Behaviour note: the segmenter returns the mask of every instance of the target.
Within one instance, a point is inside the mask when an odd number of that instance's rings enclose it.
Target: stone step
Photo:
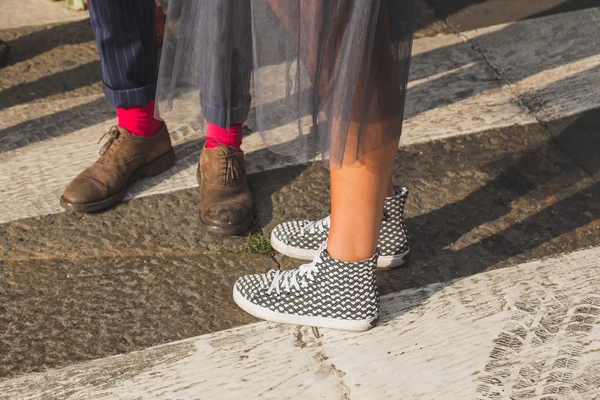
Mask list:
[[[267,323],[254,324],[127,354],[28,375],[0,382],[0,397],[14,399],[56,399],[221,398],[234,399],[265,398],[388,399],[411,398],[443,400],[507,398],[516,399],[594,399],[600,396],[600,305],[600,247],[556,257],[389,295],[382,298],[382,313],[377,326],[366,333],[358,334]]]

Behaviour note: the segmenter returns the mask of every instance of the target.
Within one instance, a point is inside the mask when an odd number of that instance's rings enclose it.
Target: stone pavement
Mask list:
[[[4,0],[0,6],[0,39],[9,40],[12,48],[7,66],[0,70],[0,373],[0,398],[83,398],[210,397],[220,381],[202,377],[214,366],[214,377],[234,375],[225,399],[263,391],[262,377],[234,372],[249,365],[226,360],[248,361],[253,367],[278,369],[288,351],[294,367],[283,372],[272,398],[314,398],[308,388],[295,390],[295,382],[312,381],[327,398],[421,398],[432,399],[493,398],[598,398],[600,354],[587,347],[584,360],[571,369],[582,377],[551,386],[552,377],[569,371],[553,369],[564,346],[571,346],[569,326],[583,319],[588,336],[573,339],[582,346],[598,335],[598,313],[581,311],[600,291],[594,271],[599,266],[596,250],[576,250],[600,245],[600,98],[596,89],[600,80],[600,41],[600,5],[592,1],[431,1],[418,3],[419,30],[414,45],[405,128],[394,173],[395,180],[410,189],[406,221],[413,243],[407,268],[377,274],[392,317],[383,317],[382,326],[360,336],[322,332],[341,362],[323,362],[332,352],[321,352],[307,329],[263,324],[237,328],[255,321],[232,304],[231,285],[242,274],[296,266],[300,262],[273,254],[266,239],[275,223],[294,218],[319,218],[329,213],[328,175],[321,165],[289,165],[264,149],[256,133],[249,133],[245,141],[258,222],[247,236],[228,238],[208,236],[197,229],[198,191],[193,174],[203,142],[199,131],[169,119],[179,161],[173,170],[135,186],[128,202],[98,215],[63,214],[57,200],[68,181],[97,155],[96,139],[112,125],[114,112],[102,97],[97,53],[85,14],[67,12],[61,4],[38,0],[45,17],[29,11],[37,1]],[[530,308],[521,299],[534,303],[537,321],[556,339],[538,351],[532,344],[525,354],[513,347],[512,359],[496,361],[504,327]],[[441,340],[431,351],[406,359],[353,359],[347,346],[358,342],[380,354],[379,338],[396,337],[390,354],[410,350],[407,336],[438,333],[474,339],[451,350],[454,342]],[[382,382],[371,373],[360,380],[348,362],[408,373],[403,381]],[[177,395],[148,380],[155,373],[191,385]],[[541,323],[553,307],[565,313],[554,329]],[[193,358],[194,381],[179,368],[184,352]],[[530,396],[520,380],[535,373],[536,386]],[[530,261],[576,251],[571,256],[519,266]],[[437,377],[432,381],[409,378],[429,371]],[[525,322],[523,337],[529,338],[537,328]],[[455,364],[432,354],[458,354]],[[457,368],[466,353],[474,356],[465,368]],[[157,348],[151,347],[206,334],[210,335]],[[131,354],[85,364],[78,363],[124,353]],[[522,354],[534,355],[545,363],[529,363]],[[405,317],[405,304],[421,304]],[[547,388],[560,386],[561,393],[546,393]],[[508,330],[518,342],[522,331]],[[260,354],[244,351],[257,344]],[[445,315],[447,304],[460,306]],[[506,373],[497,363],[511,365]]]
[[[567,255],[476,275],[468,278],[396,293],[382,298],[382,312],[377,328],[361,334],[325,330],[314,331],[306,327],[260,323],[189,339],[137,352],[74,365],[40,374],[30,374],[0,383],[0,389],[7,397],[88,399],[95,398],[122,399],[158,398],[163,399],[256,399],[410,399],[597,399],[600,395],[600,300],[599,247]]]

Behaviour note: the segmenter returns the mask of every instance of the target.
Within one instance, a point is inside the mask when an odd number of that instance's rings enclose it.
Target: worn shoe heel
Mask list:
[[[171,147],[166,153],[155,160],[143,168],[143,176],[150,177],[157,175],[164,172],[172,166],[175,160],[175,154],[173,149]]]

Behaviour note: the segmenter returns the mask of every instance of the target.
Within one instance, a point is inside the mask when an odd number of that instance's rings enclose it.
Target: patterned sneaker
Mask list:
[[[349,263],[336,260],[329,255],[326,250],[321,250],[310,264],[303,265],[293,270],[272,270],[265,274],[244,276],[236,282],[233,292],[234,301],[246,312],[258,318],[274,322],[321,327],[351,331],[367,331],[379,315],[380,298],[375,281],[375,273],[377,261],[377,254],[365,261]]]
[[[380,254],[377,267],[385,269],[398,267],[404,264],[410,249],[408,236],[404,220],[404,207],[408,193],[408,189],[398,186],[394,186],[394,197],[385,198],[384,213],[378,244]],[[327,240],[330,224],[330,216],[317,221],[294,221],[282,223],[275,227],[271,234],[271,244],[274,249],[282,254],[296,259],[311,260],[315,257],[320,246]]]

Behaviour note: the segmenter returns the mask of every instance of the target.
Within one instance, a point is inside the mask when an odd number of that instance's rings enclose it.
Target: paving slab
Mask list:
[[[77,21],[83,19],[88,18],[88,12],[72,11],[68,9],[64,1],[59,2],[32,0],[3,0],[0,4],[0,29],[19,28],[34,25],[39,25],[70,21]]]
[[[0,21],[0,39],[8,41],[11,48],[7,63],[0,71],[0,109],[28,103],[38,104],[45,101],[102,94],[101,71],[97,47],[93,37],[89,19],[61,24],[45,25],[16,29],[4,29]],[[43,0],[35,0],[43,6],[49,1]],[[0,20],[3,18],[0,10]]]
[[[510,88],[502,85],[501,78],[480,53],[464,42],[464,38],[459,35],[443,35],[416,40],[413,49],[405,112],[404,132],[401,145],[406,145],[514,125],[523,125],[536,121],[519,102]]]
[[[600,6],[599,0],[529,0],[525,1],[519,0],[426,0],[428,4],[434,11],[436,16],[444,21],[454,31],[465,31],[529,18],[533,18],[562,13],[583,9]]]
[[[586,39],[596,34],[598,8],[580,12],[548,17],[454,35],[446,35],[416,39],[406,113],[407,117],[402,145],[406,145],[487,130],[514,124],[524,125],[540,120],[547,122],[597,107],[597,97],[588,91],[596,80],[598,60],[596,43]],[[56,201],[69,180],[94,159],[97,147],[90,136],[98,136],[111,125],[111,106],[102,102],[101,94],[45,101],[43,106],[20,104],[1,110],[3,130],[0,135],[1,157],[7,182],[19,182],[3,195],[8,208],[3,210],[0,220],[5,221],[62,211]],[[201,133],[193,127],[177,125],[175,120],[172,126],[180,161],[171,172],[137,186],[131,193],[132,197],[164,193],[196,186],[194,174],[198,150],[202,147]],[[267,154],[258,135],[252,133],[245,142],[251,173],[285,166],[287,161]],[[95,46],[89,35],[86,40],[72,39],[63,46],[84,46],[91,55],[95,50]],[[51,42],[41,41],[42,54],[58,51]],[[77,32],[85,28],[81,25],[57,28],[55,35],[71,30]],[[554,31],[566,32],[560,41],[551,41],[550,37]],[[42,173],[34,177],[28,172],[31,167]],[[561,30],[562,20],[573,29]]]
[[[100,126],[98,130],[89,130],[88,138],[91,143],[93,138],[102,136],[102,130],[115,121],[115,109],[100,95],[87,96],[45,103],[44,107],[27,105],[16,106],[0,111],[0,153],[8,153],[17,149],[82,130],[92,126]],[[11,160],[11,154],[3,154],[3,161]]]
[[[2,226],[3,249],[2,253],[5,260],[49,259],[56,258],[70,259],[94,257],[122,256],[195,253],[225,249],[229,251],[241,251],[245,243],[245,236],[224,237],[207,234],[200,229],[199,220],[199,190],[188,190],[178,192],[166,197],[148,197],[122,204],[104,213],[88,214],[64,213],[16,221],[11,224]]]
[[[255,321],[232,303],[231,288],[240,275],[267,271],[278,265],[270,256],[262,255],[207,252],[203,254],[188,252],[183,256],[163,255],[136,257],[110,257],[74,260],[68,259],[40,260],[0,263],[0,378],[32,371],[42,371],[49,368],[142,349],[160,344],[246,324]],[[5,393],[0,390],[0,398]]]
[[[261,323],[178,342],[125,355],[98,360],[0,382],[0,393],[7,398],[33,399],[50,398],[62,399],[213,398],[243,399],[256,398],[396,399],[401,398],[445,400],[507,398],[516,399],[594,399],[600,397],[600,274],[600,247],[561,256],[386,296],[382,300],[382,312],[377,326],[364,334],[348,333],[319,329],[316,334],[307,328],[267,323]]]
[[[557,146],[586,169],[586,171],[593,175],[596,181],[600,181],[600,112],[597,110],[590,110],[581,114],[560,119],[546,124],[556,139]]]
[[[600,7],[508,24],[479,29],[463,33],[469,44],[481,52],[529,110],[540,120],[548,121],[599,107],[600,101],[593,88],[600,78],[600,42],[590,39],[600,36]]]

